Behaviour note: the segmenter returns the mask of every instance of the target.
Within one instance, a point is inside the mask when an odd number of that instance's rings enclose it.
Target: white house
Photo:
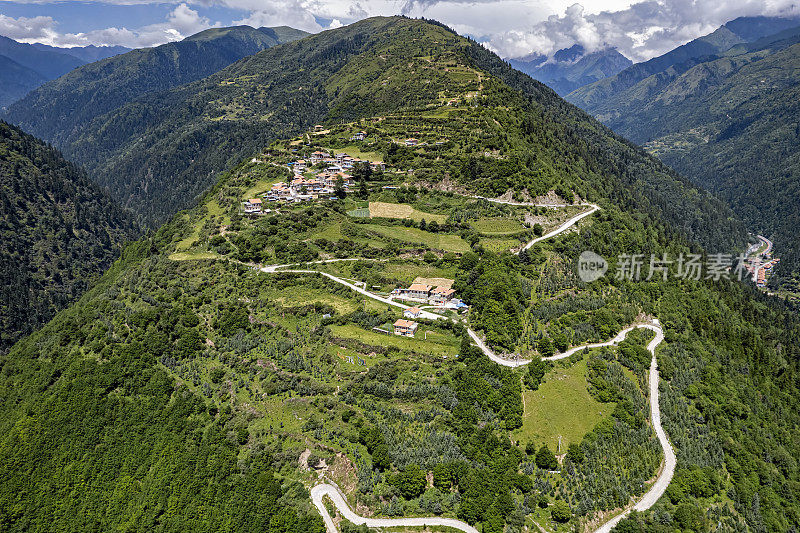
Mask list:
[[[420,308],[416,307],[411,307],[404,310],[404,317],[409,318],[415,319],[420,317],[421,312],[422,312]]]
[[[253,199],[249,199],[242,203],[244,207],[244,212],[248,214],[261,213],[262,209],[262,200],[258,198]]]

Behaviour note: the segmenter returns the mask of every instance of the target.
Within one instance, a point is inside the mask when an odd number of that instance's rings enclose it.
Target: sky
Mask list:
[[[504,58],[520,58],[535,54],[550,55],[560,49],[580,43],[588,52],[613,47],[636,62],[660,55],[688,41],[711,32],[726,22],[740,16],[800,16],[800,0],[647,0],[643,1],[615,0],[539,0],[173,0],[15,0],[0,0],[0,34],[24,42],[38,42],[56,46],[121,45],[129,47],[147,47],[178,40],[207,28],[243,24],[256,27],[285,25],[312,32],[335,28],[370,16],[402,14],[439,20],[464,35],[469,35]]]

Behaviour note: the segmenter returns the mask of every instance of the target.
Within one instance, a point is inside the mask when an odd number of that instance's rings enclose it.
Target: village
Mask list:
[[[746,255],[751,260],[747,262],[746,268],[747,272],[751,276],[757,287],[762,288],[766,288],[768,277],[772,272],[774,267],[780,262],[780,258],[773,257],[772,253],[773,243],[765,237],[757,235],[759,242],[751,246]]]
[[[382,161],[369,161],[349,156],[345,153],[332,154],[317,149],[306,159],[297,159],[288,163],[287,167],[292,171],[292,178],[286,182],[276,183],[259,198],[250,198],[245,200],[242,205],[244,213],[254,215],[271,213],[271,209],[265,207],[265,202],[290,204],[325,199],[335,200],[341,194],[340,190],[347,194],[353,189],[354,181],[351,172],[357,164],[368,164],[372,171],[382,171],[386,168]],[[354,138],[365,134],[361,132],[354,135]],[[324,167],[318,171],[321,163]]]

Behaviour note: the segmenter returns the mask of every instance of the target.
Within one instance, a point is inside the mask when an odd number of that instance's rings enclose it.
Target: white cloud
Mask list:
[[[17,39],[31,37],[43,38],[47,36],[47,31],[55,25],[55,21],[51,17],[45,16],[40,16],[29,18],[24,17],[14,18],[0,14],[0,35],[6,36],[13,39]]]
[[[642,60],[658,55],[699,36],[709,33],[726,22],[739,16],[756,15],[800,14],[795,0],[741,0],[734,2],[715,0],[583,0],[579,5],[573,0],[366,0],[184,0],[101,0],[86,0],[92,2],[127,4],[158,2],[175,2],[175,8],[164,21],[139,28],[109,28],[73,34],[60,34],[52,17],[13,18],[0,15],[0,33],[16,39],[64,45],[105,44],[122,44],[128,46],[150,46],[180,39],[203,29],[218,25],[198,13],[202,6],[219,5],[242,12],[242,17],[233,24],[247,24],[255,27],[286,25],[312,32],[336,28],[370,16],[405,13],[410,16],[433,18],[451,26],[460,33],[472,35],[503,57],[520,57],[534,53],[549,54],[577,43],[590,50],[614,46],[631,59]],[[57,0],[15,0],[44,3]]]
[[[279,26],[284,25],[310,32],[317,32],[323,29],[305,2],[298,0],[276,0],[265,2],[258,0],[225,0],[226,6],[249,11],[249,16],[233,22],[236,24],[246,24],[254,27],[269,26]]]
[[[56,28],[57,24],[51,17],[15,18],[0,15],[0,34],[7,36],[22,42],[38,42],[55,46],[84,46],[92,44],[99,45],[121,45],[133,48],[152,46],[182,39],[197,32],[219,25],[202,16],[185,3],[181,3],[171,11],[164,22],[133,29],[112,27],[78,33],[59,33]]]
[[[559,49],[578,43],[590,51],[613,46],[628,57],[636,61],[645,60],[664,53],[688,41],[711,32],[723,24],[740,16],[767,15],[800,15],[800,10],[793,0],[741,0],[737,2],[721,2],[717,0],[644,0],[619,10],[592,12],[579,3],[569,6],[559,15],[552,15],[542,21],[527,28],[513,28],[505,32],[499,32],[488,37],[485,44],[504,57],[520,57],[532,53],[551,54]]]

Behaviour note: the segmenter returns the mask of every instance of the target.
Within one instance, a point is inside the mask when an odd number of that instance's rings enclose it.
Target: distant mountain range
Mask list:
[[[778,279],[789,280],[800,268],[800,239],[797,232],[800,219],[800,19],[759,18],[737,18],[712,33],[647,62],[634,65],[612,77],[581,88],[569,94],[567,100],[587,110],[620,134],[646,147],[678,171],[726,200],[750,225],[751,229],[772,237],[782,256]]]
[[[131,51],[131,49],[123,46],[98,46],[92,45],[81,47],[72,47],[68,48],[62,47],[55,47],[39,43],[34,43],[31,45],[40,50],[56,52],[73,56],[87,63],[98,61],[110,57]]]
[[[557,51],[552,58],[537,54],[525,58],[508,60],[510,64],[515,68],[546,84],[562,96],[580,87],[614,75],[632,65],[632,61],[621,54],[615,49],[611,48],[587,53],[581,45],[577,44],[571,47]]]
[[[0,36],[0,107],[7,106],[47,81],[54,79],[79,66],[128,51],[129,49],[121,46],[107,47],[92,46],[69,48],[61,48],[40,44],[31,44],[21,43],[9,38]]]
[[[790,28],[798,24],[797,20],[780,18],[756,17],[741,17],[722,26],[712,33],[689,42],[665,54],[641,63],[634,64],[615,75],[578,89],[568,95],[567,100],[597,115],[604,121],[608,118],[602,114],[606,109],[612,113],[625,98],[620,93],[634,87],[651,76],[676,69],[687,70],[692,66],[714,56],[721,54],[737,45],[754,41]]]

